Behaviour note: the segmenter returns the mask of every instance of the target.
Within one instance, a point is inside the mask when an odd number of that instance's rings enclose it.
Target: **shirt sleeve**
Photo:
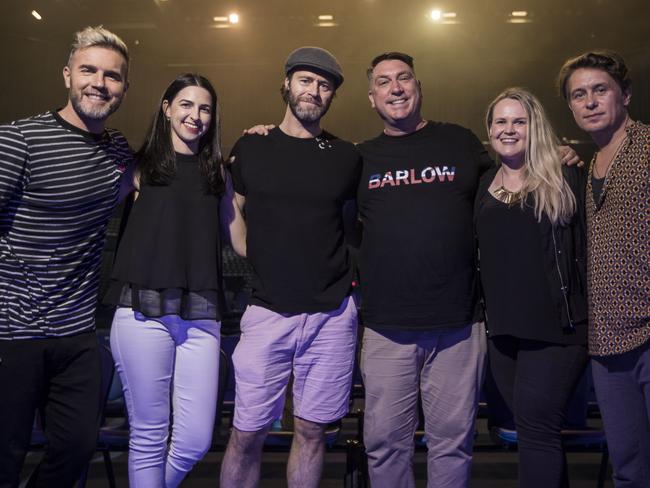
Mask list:
[[[23,192],[27,184],[28,176],[28,155],[27,144],[19,128],[14,125],[4,125],[0,127],[0,210],[4,211],[10,201],[18,199]]]
[[[357,193],[362,172],[362,159],[361,154],[356,146],[351,143],[346,143],[350,145],[351,151],[349,158],[352,168],[348,185],[345,190],[343,197],[346,200],[352,200],[356,199]]]
[[[232,174],[233,187],[236,192],[241,195],[246,196],[246,189],[242,174],[242,149],[241,138],[235,144],[230,154],[230,158],[234,157],[234,160],[230,166],[231,176]]]
[[[130,146],[125,136],[119,131],[112,129],[108,129],[113,145],[117,150],[117,163],[121,169],[123,176],[129,175],[131,178],[135,167],[135,162],[134,151]]]

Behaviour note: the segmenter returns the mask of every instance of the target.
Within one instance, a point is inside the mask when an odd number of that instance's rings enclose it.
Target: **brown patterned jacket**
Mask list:
[[[614,160],[606,177],[599,201],[594,202],[591,178],[588,178],[586,197],[587,238],[588,248],[587,272],[589,311],[589,349],[591,354],[604,356],[624,353],[645,344],[650,338],[650,126],[636,121],[626,129],[627,138]],[[591,162],[589,175],[593,169],[595,155]]]

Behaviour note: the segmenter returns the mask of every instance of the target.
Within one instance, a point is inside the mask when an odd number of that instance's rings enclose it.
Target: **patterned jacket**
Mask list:
[[[589,339],[590,354],[603,356],[621,354],[639,347],[650,340],[650,126],[636,122],[627,128],[627,138],[611,165],[598,202],[594,202],[591,178],[588,179],[586,195],[588,257]],[[591,162],[589,174],[592,174],[595,155]]]

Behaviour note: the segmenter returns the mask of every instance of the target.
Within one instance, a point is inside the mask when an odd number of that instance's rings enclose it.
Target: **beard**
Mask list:
[[[293,114],[299,121],[307,123],[316,122],[326,114],[331,103],[331,97],[326,104],[308,103],[305,105],[301,105],[300,101],[306,101],[288,91],[287,102]]]
[[[76,113],[81,117],[94,120],[104,120],[118,109],[122,101],[122,97],[114,97],[113,100],[108,103],[99,106],[88,103],[84,103],[83,98],[83,94],[80,95],[70,89],[69,96],[72,105]]]

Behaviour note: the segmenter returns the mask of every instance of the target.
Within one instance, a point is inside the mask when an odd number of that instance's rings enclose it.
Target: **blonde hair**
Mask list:
[[[534,214],[540,222],[544,213],[553,224],[565,225],[570,221],[576,210],[576,202],[574,194],[562,175],[562,163],[558,148],[559,142],[541,104],[534,95],[523,88],[507,88],[489,104],[486,115],[486,127],[489,135],[492,122],[494,109],[497,103],[505,99],[510,99],[518,101],[524,109],[528,118],[528,130],[527,145],[525,154],[524,179],[521,204],[523,209],[528,194],[532,194],[534,203]]]
[[[75,33],[75,39],[72,44],[68,64],[75,53],[80,50],[92,47],[101,47],[113,50],[119,53],[125,58],[127,70],[129,63],[129,54],[127,46],[121,38],[100,25],[98,26],[89,26]]]

